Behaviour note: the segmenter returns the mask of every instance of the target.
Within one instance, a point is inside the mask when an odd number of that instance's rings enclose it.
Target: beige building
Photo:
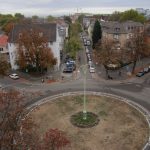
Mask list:
[[[128,21],[120,23],[121,22],[115,22],[110,21],[106,22],[101,22],[102,32],[102,40],[106,39],[109,40],[114,41],[115,45],[116,43],[117,48],[122,48],[127,47],[128,40],[129,41],[130,41],[132,37],[133,37],[135,32],[143,32],[144,30],[144,25],[138,22]]]

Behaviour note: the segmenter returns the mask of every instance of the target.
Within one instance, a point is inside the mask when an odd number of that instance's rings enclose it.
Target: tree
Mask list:
[[[35,132],[33,135],[33,123],[30,118],[22,120],[22,118],[24,118],[25,111],[24,110],[23,103],[22,103],[24,98],[21,95],[18,91],[11,90],[7,92],[5,91],[0,91],[0,136],[0,149],[14,150],[18,150],[20,149],[24,150],[33,145],[34,145],[35,148],[37,144],[33,143],[37,141],[36,135],[34,138]],[[36,141],[33,140],[36,139]],[[31,141],[32,138],[32,143]]]
[[[146,20],[146,18],[141,14],[140,14],[135,10],[131,9],[131,10],[126,11],[122,13],[121,14],[120,21],[125,21],[132,20],[132,21],[144,23]]]
[[[45,150],[58,150],[70,145],[70,142],[67,138],[65,134],[66,133],[64,133],[61,131],[57,129],[49,129],[45,134],[44,138],[43,139],[43,145],[44,143],[43,148]]]
[[[112,13],[109,18],[110,21],[120,21],[120,20],[122,13],[117,11],[116,11]]]
[[[118,51],[115,49],[113,49],[114,43],[113,41],[107,39],[103,39],[103,41],[98,43],[95,50],[94,51],[94,58],[97,64],[98,63],[103,64],[104,67],[106,71],[106,75],[108,76],[108,69],[109,71],[108,65],[111,64],[116,64],[118,66],[120,65],[120,61],[122,56],[121,53],[122,55],[122,51]]]
[[[85,15],[84,14],[80,14],[82,15],[79,15],[78,20],[81,25],[83,23],[83,19]]]
[[[64,16],[64,21],[68,23],[68,24],[72,24],[70,23],[72,22],[70,17],[68,16]]]
[[[76,54],[81,48],[81,43],[79,38],[79,34],[81,31],[82,30],[81,27],[80,23],[77,21],[73,24],[70,24],[69,29],[69,38],[67,42],[66,40],[65,46],[65,50],[72,58],[76,58]]]
[[[16,21],[18,22],[23,19],[24,19],[24,15],[23,15],[20,13],[15,13],[14,18],[15,16]]]
[[[18,40],[18,64],[21,69],[24,69],[35,68],[37,72],[43,72],[43,70],[49,68],[47,67],[51,67],[56,64],[56,57],[55,59],[51,50],[48,46],[48,41],[42,30],[35,28],[31,30],[26,30],[22,31],[20,36]]]
[[[32,19],[38,19],[40,17],[36,15],[34,15],[33,14]]]
[[[3,59],[5,58],[0,55],[0,67],[1,65],[0,70],[0,75],[6,75],[9,68],[9,64],[8,64],[7,60]]]
[[[69,146],[70,142],[66,136],[65,133],[57,129],[49,129],[45,134],[43,138],[39,137],[37,133],[38,127],[29,116],[26,116],[26,112],[27,112],[24,106],[25,102],[25,97],[22,96],[18,91],[12,90],[7,91],[7,92],[3,90],[0,90],[0,139],[0,149],[3,150],[29,150],[27,149],[34,150],[56,150],[61,149],[64,147]]]
[[[80,43],[77,38],[73,37],[72,36],[66,44],[65,47],[66,52],[69,53],[70,57],[75,58],[76,57],[76,53],[80,50],[81,46]]]
[[[98,44],[98,42],[101,38],[102,37],[102,33],[100,24],[98,20],[96,20],[94,25],[92,39],[93,43],[93,47],[94,49],[97,42]]]
[[[55,21],[55,17],[54,17],[50,15],[48,16],[46,17],[48,18],[46,18],[48,22],[50,22]]]
[[[9,34],[13,28],[14,24],[13,22],[10,22],[6,24],[3,28],[4,31],[8,36]]]
[[[134,73],[137,61],[141,59],[144,56],[149,56],[150,54],[150,50],[147,43],[146,44],[145,35],[144,31],[143,33],[138,32],[140,31],[135,31],[132,38],[128,43],[128,47],[130,48],[130,58],[132,62],[133,60],[133,64],[132,73]],[[128,56],[129,58],[129,55]]]

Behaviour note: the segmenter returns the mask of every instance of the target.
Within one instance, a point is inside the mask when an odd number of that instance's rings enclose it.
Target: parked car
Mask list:
[[[65,65],[67,66],[65,67],[70,68],[74,71],[76,69],[76,65],[71,63]]]
[[[18,74],[14,73],[12,74],[10,74],[9,77],[13,79],[19,79],[19,78]]]
[[[148,67],[146,67],[143,69],[144,73],[148,73],[150,71]]]
[[[88,46],[92,45],[91,44],[90,40],[88,40],[86,41],[87,45]]]
[[[90,73],[95,73],[95,68],[94,67],[90,67],[90,69],[89,67]]]
[[[65,69],[64,67],[63,73],[72,73],[73,72],[73,68],[70,68],[66,67]]]
[[[144,71],[141,71],[136,74],[137,77],[141,77],[145,74]]]

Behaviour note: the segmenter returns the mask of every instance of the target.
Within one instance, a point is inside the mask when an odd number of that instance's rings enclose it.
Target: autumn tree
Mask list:
[[[37,136],[34,136],[35,134],[36,133],[32,134],[33,124],[30,118],[26,119],[22,120],[22,119],[24,116],[24,112],[23,103],[22,105],[23,98],[18,91],[11,90],[7,92],[5,91],[0,91],[0,136],[0,149],[5,150],[5,149],[10,150],[20,150],[18,149],[26,150],[28,146],[29,147],[36,147],[36,145],[37,144],[33,143],[37,141]],[[36,141],[33,140],[36,139]]]
[[[97,42],[98,44],[98,42],[101,38],[102,37],[102,33],[100,23],[98,20],[96,20],[94,25],[92,37],[93,47],[94,49]]]
[[[56,58],[55,59],[51,49],[48,46],[48,40],[44,34],[42,30],[34,28],[35,29],[26,30],[22,31],[18,40],[18,64],[22,70],[23,69],[35,68],[37,72],[43,72],[43,70],[53,66],[57,63]]]
[[[132,73],[134,73],[137,61],[140,60],[142,60],[140,59],[144,56],[149,56],[150,54],[150,48],[149,50],[148,45],[145,40],[145,36],[146,36],[144,32],[134,31],[136,32],[134,32],[132,37],[128,43],[128,48],[130,48],[130,53],[129,53],[130,55],[128,55],[128,57],[130,56],[130,58],[132,62],[133,60],[133,64]]]
[[[21,96],[23,95],[17,91],[13,90],[8,91],[0,90],[0,149],[3,150],[29,150],[27,149],[34,150],[57,150],[67,146],[71,143],[63,132],[57,129],[50,129],[48,130],[43,138],[39,137],[37,133],[38,127],[29,116],[26,115],[27,112],[24,106],[25,104],[25,97]]]
[[[6,75],[9,68],[9,65],[6,59],[4,59],[3,55],[2,57],[0,53],[0,55],[0,67],[1,65],[0,70],[0,75],[4,76],[5,75]]]
[[[12,22],[10,22],[6,24],[3,28],[4,32],[8,35],[11,31],[13,29],[14,23]]]
[[[122,52],[121,50],[117,51],[114,47],[113,49],[114,45],[114,42],[112,40],[104,39],[103,38],[102,42],[99,42],[99,45],[98,43],[94,51],[94,58],[96,62],[96,63],[101,64],[103,65],[106,71],[106,75],[108,76],[109,64],[117,64],[115,65],[120,66],[120,61],[122,56]]]
[[[49,129],[45,134],[44,138],[43,139],[43,145],[44,143],[43,148],[45,150],[58,150],[64,148],[68,146],[70,146],[70,142],[67,138],[65,134],[66,133],[64,133],[61,131],[57,129]]]

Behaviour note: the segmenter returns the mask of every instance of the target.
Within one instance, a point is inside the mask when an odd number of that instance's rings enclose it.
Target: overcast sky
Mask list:
[[[79,12],[99,13],[111,13],[116,10],[117,11],[123,11],[132,8],[145,8],[149,9],[150,7],[150,0],[0,0],[0,13],[6,13],[4,14],[11,13],[13,14],[17,12],[26,15],[24,16],[40,15],[38,16],[56,15],[71,14],[78,11]]]

